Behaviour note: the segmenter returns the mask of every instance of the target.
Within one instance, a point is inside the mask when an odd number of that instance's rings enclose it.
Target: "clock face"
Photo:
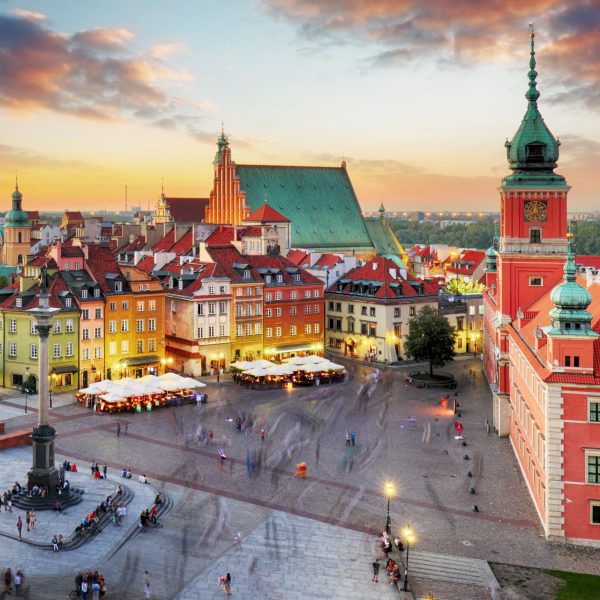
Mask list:
[[[547,219],[547,203],[544,201],[527,201],[524,205],[524,213],[525,221],[530,222],[545,222]]]

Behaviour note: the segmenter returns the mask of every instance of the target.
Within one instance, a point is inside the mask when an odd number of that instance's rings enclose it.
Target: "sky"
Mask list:
[[[362,207],[370,211],[383,202],[388,210],[499,210],[498,185],[508,170],[503,142],[514,135],[525,112],[529,45],[529,22],[535,22],[540,111],[551,130],[562,141],[559,171],[571,186],[569,210],[596,210],[600,196],[600,9],[599,0],[452,0],[125,0],[0,0],[0,176],[1,210],[7,210],[17,174],[25,209],[123,209],[126,185],[129,205],[154,206],[163,185],[166,195],[207,197],[212,187],[212,163],[222,123],[231,143],[233,161],[246,164],[339,165],[344,159]]]

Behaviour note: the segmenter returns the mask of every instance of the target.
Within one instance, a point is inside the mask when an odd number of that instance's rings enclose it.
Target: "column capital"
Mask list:
[[[49,337],[49,333],[51,328],[51,324],[38,324],[37,326],[39,338],[42,339],[46,339]]]

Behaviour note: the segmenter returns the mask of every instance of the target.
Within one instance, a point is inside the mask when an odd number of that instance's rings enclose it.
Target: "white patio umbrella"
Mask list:
[[[309,373],[311,373],[320,372],[328,369],[325,363],[318,363],[316,364],[310,364],[300,365],[297,369]]]
[[[290,365],[285,365],[276,365],[264,370],[268,371],[268,375],[291,375],[295,369]]]
[[[155,382],[159,381],[159,377],[155,375],[151,374],[148,374],[138,379],[137,381],[146,382]]]
[[[268,368],[274,366],[274,363],[264,359],[257,359],[259,360],[252,361],[250,364],[249,368]]]
[[[114,393],[109,393],[99,396],[101,397],[103,401],[111,403],[114,402],[119,402],[124,400],[125,398],[118,394]]]
[[[246,370],[247,369],[251,368],[252,364],[251,362],[247,361],[238,361],[230,364],[230,366],[236,369]]]
[[[163,381],[165,380],[176,379],[180,377],[177,373],[169,372],[168,372],[158,376],[158,380]]]
[[[269,375],[269,371],[267,369],[263,368],[254,368],[244,371],[244,373],[254,377],[260,377]]]
[[[184,384],[184,387],[192,389],[195,388],[207,387],[205,386],[207,385],[194,379],[190,377],[183,377],[181,383]]]
[[[158,383],[159,388],[164,391],[174,391],[179,390],[183,388],[182,384],[173,380],[166,379]]]
[[[299,365],[304,364],[308,362],[308,357],[306,356],[301,357],[299,356],[295,356],[284,360],[285,363],[291,365]]]
[[[158,383],[148,382],[144,382],[137,386],[138,393],[135,395],[150,395],[160,393],[163,391],[160,387]]]
[[[332,362],[329,362],[327,368],[327,370],[338,371],[345,370],[345,367],[342,365],[336,364]]]
[[[91,386],[77,390],[81,393],[86,394],[95,395],[99,394],[101,390],[98,390],[98,389]]]

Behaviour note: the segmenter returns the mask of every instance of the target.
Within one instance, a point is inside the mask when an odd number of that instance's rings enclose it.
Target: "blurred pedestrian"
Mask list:
[[[21,517],[22,516],[19,516],[16,524],[18,531],[18,539],[21,540],[22,538],[22,531],[23,523]]]
[[[10,567],[7,567],[7,568],[4,573],[4,591],[9,594],[13,593],[12,592],[12,586],[13,576]]]
[[[356,441],[356,434],[353,430],[353,432],[351,432],[351,445],[354,446]]]
[[[351,444],[351,436],[349,431],[347,431],[346,434],[346,446],[350,446]]]
[[[148,600],[151,596],[150,574],[147,570],[146,570],[144,573],[144,598]]]
[[[16,595],[19,596],[21,595],[22,587],[24,580],[24,575],[22,570],[17,570],[15,574],[14,580],[15,586]]]
[[[372,581],[377,582],[379,581],[379,573],[380,565],[377,559],[372,563],[373,573]]]
[[[107,479],[107,466],[105,463],[103,466],[103,475],[104,479]]]
[[[116,434],[118,438],[119,437],[120,437],[121,430],[121,426],[120,422],[117,422]]]

